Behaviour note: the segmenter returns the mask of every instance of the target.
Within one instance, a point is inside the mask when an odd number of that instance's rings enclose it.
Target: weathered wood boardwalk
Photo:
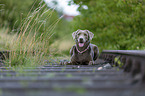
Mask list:
[[[62,65],[55,63],[51,63],[53,64],[48,63],[44,66],[36,67],[37,68],[30,67],[26,67],[22,69],[17,69],[20,71],[16,71],[9,67],[4,67],[3,65],[5,64],[0,64],[1,65],[0,70],[0,96],[145,96],[145,86],[144,82],[145,78],[144,63],[144,55],[143,55],[138,59],[138,56],[134,55],[130,55],[130,53],[126,55],[127,52],[121,53],[120,54],[117,50],[117,54],[113,51],[104,51],[102,55],[101,54],[101,58],[109,62],[110,62],[110,64],[105,62],[94,65]],[[110,67],[116,65],[119,65],[115,61],[116,56],[120,62],[122,62],[125,64],[121,67],[123,68],[115,67]],[[0,56],[1,60],[3,60],[5,56]],[[125,72],[123,71],[127,71],[124,69],[130,69],[130,71]],[[131,59],[135,63],[130,63]],[[135,62],[140,59],[140,62],[138,63]],[[133,56],[135,57],[130,57]],[[112,66],[107,66],[110,65]]]
[[[125,74],[122,69],[118,70],[116,68],[112,68],[99,70],[97,69],[101,66],[104,66],[104,64],[98,65],[89,66],[85,65],[68,65],[66,66],[57,64],[49,65],[48,63],[48,65],[35,68],[29,67],[25,68],[20,72],[16,72],[9,68],[0,67],[0,96],[144,96],[145,92],[145,89],[141,86],[132,85],[131,83],[131,79],[128,74]]]

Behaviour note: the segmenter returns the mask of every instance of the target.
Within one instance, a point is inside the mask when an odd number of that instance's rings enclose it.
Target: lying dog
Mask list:
[[[73,40],[74,38],[76,42],[76,44],[71,48],[70,52],[71,56],[71,62],[69,63],[76,64],[84,64],[82,65],[86,64],[89,65],[87,64],[91,65],[96,63],[94,61],[98,58],[99,54],[99,51],[97,46],[93,44],[90,43],[90,39],[91,41],[94,35],[93,33],[87,30],[77,30],[77,31],[72,33]]]

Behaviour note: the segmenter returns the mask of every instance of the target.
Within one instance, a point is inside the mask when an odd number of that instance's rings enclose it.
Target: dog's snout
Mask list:
[[[80,42],[83,43],[83,38],[80,38]]]
[[[83,41],[83,38],[80,38],[80,41]]]

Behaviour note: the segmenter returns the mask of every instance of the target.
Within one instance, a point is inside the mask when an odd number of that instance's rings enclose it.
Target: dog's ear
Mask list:
[[[90,40],[92,40],[92,39],[94,36],[94,34],[88,30],[86,31],[88,31]]]
[[[76,33],[77,31],[73,32],[72,35],[73,39],[75,39]]]
[[[77,32],[81,30],[79,28],[78,30],[72,33],[73,40],[74,39],[75,39]]]

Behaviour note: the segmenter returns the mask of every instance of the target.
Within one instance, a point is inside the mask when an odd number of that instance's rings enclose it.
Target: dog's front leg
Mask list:
[[[71,61],[66,61],[65,60],[60,62],[60,65],[70,65],[75,63],[73,61],[72,63],[73,59],[72,60],[73,57],[75,46],[74,46],[70,49]]]

